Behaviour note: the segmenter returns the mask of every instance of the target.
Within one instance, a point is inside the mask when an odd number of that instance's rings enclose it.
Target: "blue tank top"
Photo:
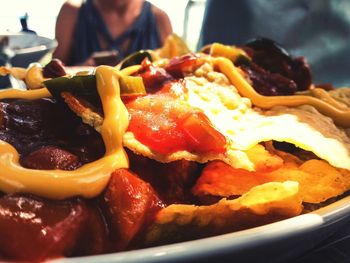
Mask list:
[[[110,48],[108,50],[115,50],[119,53],[119,57],[122,58],[141,49],[154,49],[160,47],[160,39],[156,19],[151,9],[152,5],[146,1],[144,2],[142,10],[140,14],[133,24],[120,36],[114,39],[108,29],[101,15],[92,2],[92,0],[86,0],[82,5],[79,12],[75,29],[72,51],[71,55],[71,59],[67,65],[73,65],[81,63],[91,56],[92,52],[102,51],[98,36],[101,36]],[[132,39],[126,53],[120,49],[121,44],[128,38]]]

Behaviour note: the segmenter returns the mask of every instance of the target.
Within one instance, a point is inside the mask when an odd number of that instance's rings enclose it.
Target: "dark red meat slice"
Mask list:
[[[128,248],[137,234],[141,233],[144,228],[150,223],[156,213],[163,205],[155,192],[150,185],[139,178],[134,174],[128,170],[124,169],[119,169],[113,173],[106,191],[104,195],[104,200],[107,206],[107,217],[109,221],[111,234],[111,246],[113,251],[119,251]]]
[[[22,166],[27,168],[45,170],[52,170],[56,169],[67,170],[73,170],[77,168],[81,165],[77,156],[69,152],[57,147],[51,146],[46,146],[32,152],[24,157],[21,162]]]
[[[27,167],[37,169],[63,169],[70,170],[80,166],[76,163],[86,164],[100,158],[105,152],[104,144],[100,134],[87,124],[83,124],[80,118],[73,113],[64,103],[48,99],[29,100],[17,99],[8,99],[0,101],[0,140],[5,141],[15,147],[17,151],[21,154],[22,160],[30,159],[30,163],[27,163]],[[45,166],[42,164],[50,158],[53,159]],[[65,164],[62,166],[61,161],[64,160]],[[79,162],[73,160],[77,157]],[[63,155],[59,158],[59,152]],[[41,156],[43,160],[39,160]],[[58,166],[57,162],[61,163]],[[50,148],[53,147],[58,149]]]
[[[165,69],[153,66],[153,64],[147,59],[146,59],[142,62],[142,66],[141,68],[137,73],[136,75],[138,75],[142,77],[147,93],[154,93],[158,91],[162,88],[164,84],[170,81],[174,80],[174,79]]]
[[[88,218],[88,212],[85,204],[81,200],[65,201],[52,201],[44,200],[30,196],[20,195],[5,195],[0,200],[0,257],[10,260],[40,261],[44,259],[69,255],[74,248],[79,237]]]
[[[134,153],[128,150],[128,154],[130,161],[130,169],[137,174],[141,178],[152,185],[159,195],[167,204],[180,203],[190,203],[194,201],[190,190],[200,172],[201,167],[198,163],[185,160],[181,160],[169,163],[161,163]]]
[[[167,65],[166,64],[165,70],[175,78],[183,78],[186,72],[192,72],[193,68],[196,64],[198,58],[199,57],[194,54],[188,54],[181,56],[172,58]]]
[[[57,59],[52,59],[50,62],[43,67],[43,76],[46,78],[55,78],[59,77],[64,76],[67,74],[64,67],[65,66],[64,64],[61,60]]]
[[[74,248],[73,253],[69,256],[82,256],[100,254],[109,252],[108,228],[102,213],[96,200],[94,200],[89,202],[87,207],[88,215],[87,219],[84,224],[84,228],[79,239],[76,243],[76,247]]]
[[[252,59],[251,65],[247,65],[242,69],[246,72],[247,68],[251,71],[256,71],[255,76],[256,77],[260,78],[259,83],[253,83],[257,80],[252,80],[254,88],[258,87],[259,88],[258,92],[269,96],[280,95],[291,95],[295,93],[293,92],[307,90],[312,83],[312,76],[310,68],[305,58],[301,57],[294,58],[285,50],[275,42],[269,39],[263,38],[258,38],[246,44],[242,47]],[[268,92],[269,86],[275,90]],[[263,68],[266,72],[260,72]],[[262,73],[265,76],[258,76]],[[291,82],[288,84],[287,79]],[[252,72],[248,72],[249,76]]]
[[[292,80],[285,77],[277,73],[272,73],[251,62],[249,66],[245,65],[240,65],[241,68],[249,77],[255,90],[259,93],[266,96],[290,95],[293,95],[297,91],[297,87],[296,83]]]

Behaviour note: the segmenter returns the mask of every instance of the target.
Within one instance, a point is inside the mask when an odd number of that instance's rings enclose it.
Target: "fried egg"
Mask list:
[[[210,67],[206,66],[207,70],[199,69],[195,75],[186,77],[186,87],[188,91],[186,100],[192,107],[201,109],[219,132],[224,135],[228,139],[227,154],[232,161],[229,163],[236,168],[243,168],[249,170],[254,170],[254,164],[249,163],[249,158],[245,153],[260,142],[275,140],[273,141],[287,142],[305,150],[312,152],[321,159],[325,160],[335,167],[342,168],[350,170],[350,140],[344,129],[336,126],[332,119],[321,114],[317,110],[311,106],[306,105],[297,107],[276,106],[268,110],[263,110],[253,107],[249,99],[240,96],[235,87],[231,85],[225,80],[225,76],[218,72],[214,72]],[[230,157],[231,154],[235,155],[239,153],[240,159]]]
[[[276,106],[268,110],[263,110],[253,106],[249,98],[242,97],[237,90],[223,73],[215,71],[212,64],[204,63],[199,69],[184,78],[185,92],[179,99],[181,104],[203,112],[208,118],[215,129],[226,137],[226,151],[222,153],[200,153],[185,151],[179,151],[167,154],[162,154],[151,149],[136,139],[133,133],[128,130],[123,137],[123,145],[136,153],[161,162],[170,162],[182,159],[204,163],[213,160],[221,160],[235,168],[240,168],[250,171],[254,171],[263,164],[268,167],[278,166],[282,161],[276,156],[268,152],[260,142],[273,141],[287,142],[305,150],[313,153],[321,159],[325,160],[334,167],[350,170],[350,140],[345,129],[335,125],[332,119],[319,113],[314,107],[306,105],[296,107]],[[76,110],[73,104],[66,101],[70,107]],[[83,120],[90,124],[89,119],[83,116]],[[92,113],[87,113],[89,118]],[[79,112],[79,116],[83,113]]]

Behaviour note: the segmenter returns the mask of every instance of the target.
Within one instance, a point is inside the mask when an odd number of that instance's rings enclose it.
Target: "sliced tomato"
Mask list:
[[[151,108],[151,105],[148,111],[136,110],[130,109],[129,112],[131,115],[131,117],[129,125],[128,130],[133,132],[136,138],[141,142],[149,147],[149,148],[162,154],[166,154],[180,150],[184,149],[185,145],[185,142],[181,133],[177,129],[176,122],[172,120],[169,116],[167,112],[161,112],[163,108]]]
[[[209,119],[201,111],[193,112],[191,108],[181,103],[180,100],[163,94],[153,94],[138,99],[127,105],[131,117],[128,130],[133,132],[136,138],[152,150],[162,154],[170,154],[178,151],[185,150],[199,153],[216,152],[220,153],[225,151],[226,142],[226,138],[213,127]]]
[[[194,113],[189,113],[182,117],[179,124],[186,137],[188,151],[203,152],[225,152],[226,138],[213,127],[209,120],[204,113],[200,112]]]

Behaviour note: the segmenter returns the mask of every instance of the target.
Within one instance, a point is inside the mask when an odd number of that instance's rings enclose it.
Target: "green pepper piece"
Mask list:
[[[144,85],[142,77],[130,76],[122,76],[119,80],[121,94],[125,95],[140,94],[146,94],[146,90]]]
[[[140,63],[146,58],[148,58],[152,63],[152,58],[151,54],[147,51],[143,50],[140,50],[126,57],[126,58],[122,60],[120,69],[123,69],[130,66],[142,64]]]
[[[75,76],[71,78],[63,77],[54,78],[43,82],[44,84],[55,99],[61,99],[61,93],[66,91],[83,98],[89,101],[94,101],[99,100],[99,98],[97,90],[96,79],[95,75],[83,75],[79,76]]]

